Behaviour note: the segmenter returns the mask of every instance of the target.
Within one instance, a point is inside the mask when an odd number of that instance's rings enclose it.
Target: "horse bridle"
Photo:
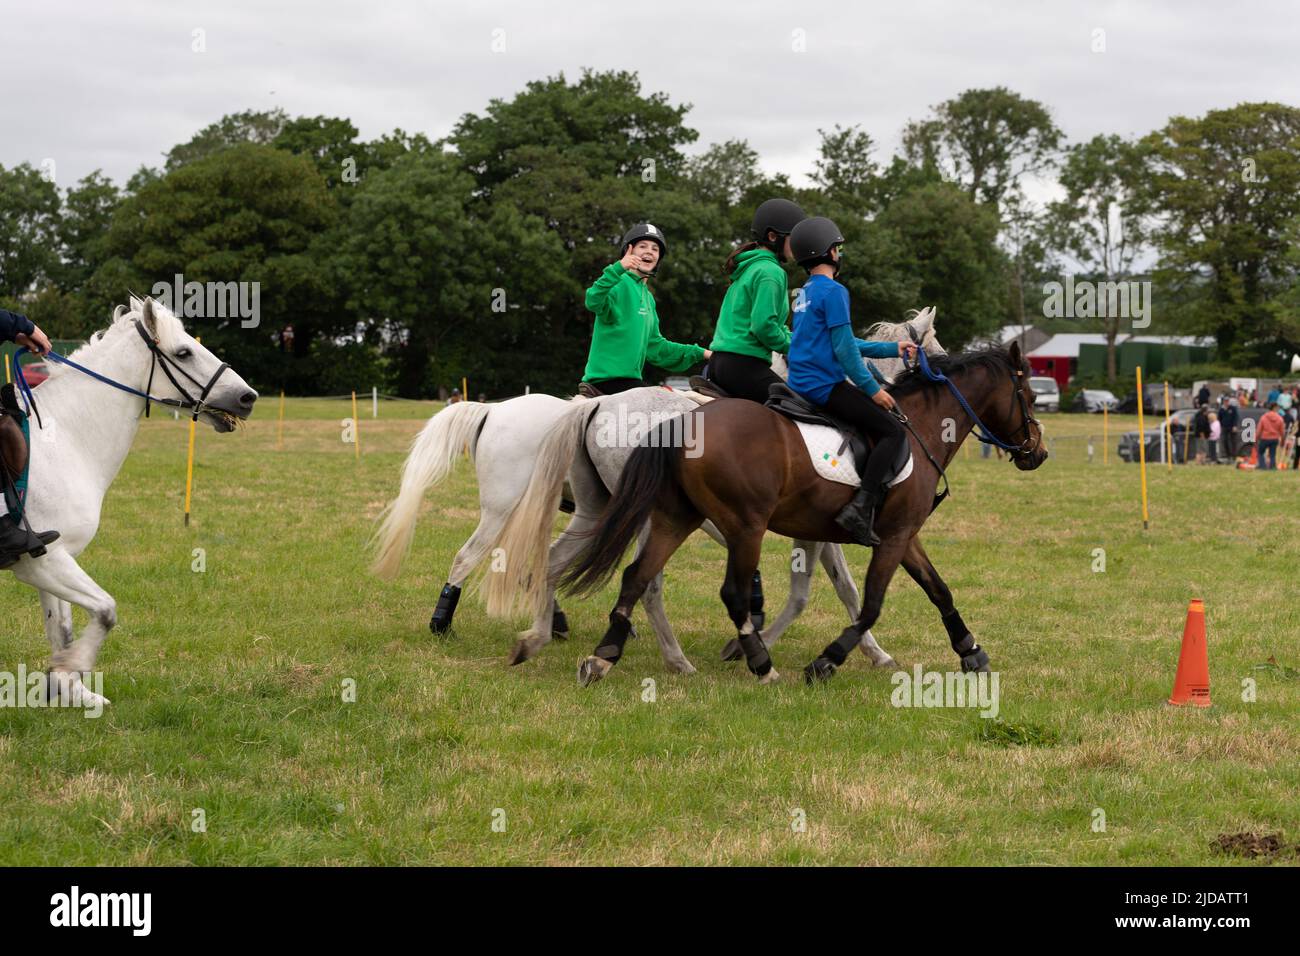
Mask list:
[[[1042,446],[1042,424],[1034,417],[1022,387],[1025,374],[1023,368],[1012,369],[1013,375],[1011,383],[1022,414],[1022,422],[1015,434],[1025,433],[1024,439],[1015,445],[999,438],[982,422],[953,382],[944,375],[932,373],[925,358],[925,352],[910,322],[906,327],[913,342],[917,344],[916,363],[929,380],[946,384],[964,410],[972,419],[975,425],[973,429],[976,439],[985,444],[992,444],[1007,451],[1013,460],[1028,456]],[[1030,430],[1031,424],[1038,426],[1038,437],[1034,437]],[[900,411],[895,411],[905,425],[909,424]]]
[[[156,402],[171,407],[191,409],[193,413],[192,420],[197,421],[198,417],[206,408],[206,401],[217,381],[231,367],[226,363],[221,363],[206,384],[202,384],[162,352],[157,341],[145,328],[141,320],[135,319],[134,325],[151,353],[151,367],[147,386],[144,393],[145,401],[145,417],[149,417],[151,403]],[[173,399],[160,399],[152,397],[152,385],[155,372],[160,367],[171,383],[183,397],[183,400]],[[179,373],[200,391],[196,400],[179,381],[173,372]]]
[[[1014,391],[1020,405],[1022,416],[1022,424],[1016,434],[1023,431],[1026,437],[1015,450],[1009,452],[1012,458],[1030,455],[1042,445],[1042,429],[1041,422],[1032,415],[1031,407],[1025,397],[1022,385],[1025,373],[1022,369],[1015,369],[1012,381]],[[1030,431],[1030,424],[1038,425],[1038,432],[1037,439],[1033,437]]]

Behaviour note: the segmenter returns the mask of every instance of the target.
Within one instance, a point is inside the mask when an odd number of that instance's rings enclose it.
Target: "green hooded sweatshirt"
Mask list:
[[[616,378],[641,378],[646,361],[671,372],[681,372],[704,359],[704,350],[701,346],[667,341],[660,332],[655,302],[646,281],[616,262],[608,266],[586,293],[585,305],[597,317],[583,381],[594,382]]]
[[[772,352],[787,353],[791,334],[787,324],[790,314],[787,277],[775,254],[766,247],[739,253],[722,305],[710,349],[751,356],[770,362]]]

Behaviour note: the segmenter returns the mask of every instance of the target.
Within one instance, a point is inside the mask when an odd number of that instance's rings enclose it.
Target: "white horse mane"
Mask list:
[[[142,300],[132,296],[130,306],[120,305],[115,307],[110,324],[105,328],[92,333],[87,342],[67,356],[93,369],[93,364],[89,361],[99,350],[102,343],[114,340],[123,330],[129,330],[134,334],[133,323],[141,317],[144,304]],[[184,329],[182,322],[171,310],[156,300],[151,300],[151,309],[154,320],[154,330],[160,347],[165,351],[171,351],[177,346]],[[50,380],[67,373],[68,367],[56,362],[49,362]]]

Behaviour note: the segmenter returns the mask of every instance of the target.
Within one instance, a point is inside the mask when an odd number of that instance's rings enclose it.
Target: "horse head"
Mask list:
[[[165,306],[149,297],[141,299],[132,296],[130,311],[119,310],[114,320],[133,322],[139,334],[130,337],[132,348],[138,349],[142,367],[148,370],[141,388],[155,398],[177,402],[219,433],[232,431],[238,422],[250,416],[258,395],[243,379],[196,339],[186,332],[180,320]]]
[[[1014,443],[1023,436],[1017,448],[1008,453],[1017,468],[1023,471],[1036,469],[1048,458],[1048,452],[1043,441],[1041,423],[1032,415],[1035,394],[1028,384],[1032,371],[1022,352],[1018,341],[1013,341],[1007,353],[1011,383],[1015,395],[1002,421],[992,425],[1007,442]],[[1000,403],[994,407],[1002,408]]]

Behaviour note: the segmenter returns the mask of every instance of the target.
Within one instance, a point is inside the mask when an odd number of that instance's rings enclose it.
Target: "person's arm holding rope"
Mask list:
[[[0,308],[0,341],[14,341],[18,344],[26,347],[36,354],[44,355],[50,350],[51,344],[47,336],[24,315],[6,310]]]

